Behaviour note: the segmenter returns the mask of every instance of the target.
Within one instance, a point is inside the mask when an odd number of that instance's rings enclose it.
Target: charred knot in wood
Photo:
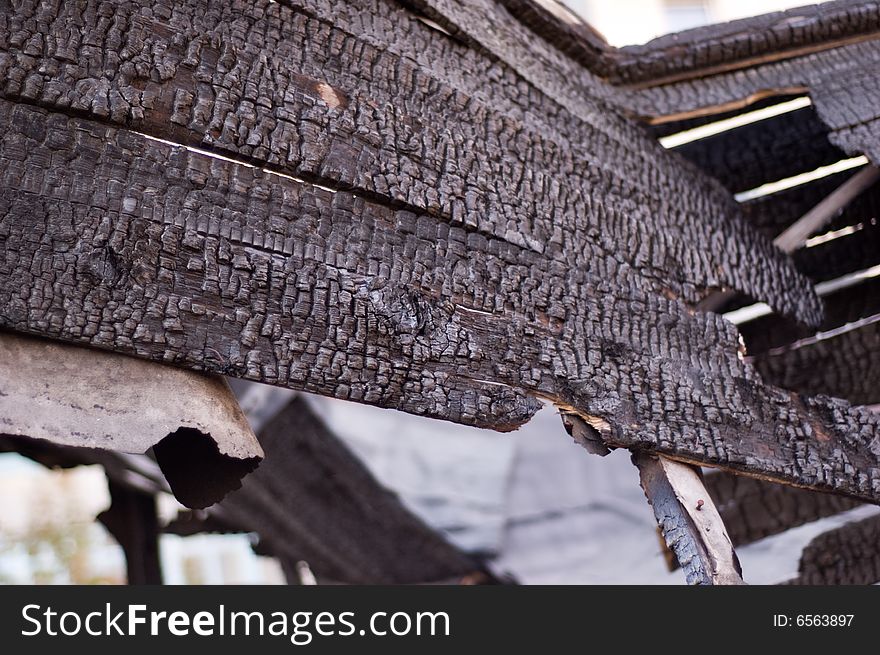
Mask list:
[[[376,315],[386,320],[394,333],[421,336],[427,335],[434,327],[431,303],[415,290],[390,286],[378,288],[373,288],[369,293],[369,297]]]
[[[86,278],[94,283],[109,286],[115,285],[121,277],[119,257],[110,246],[106,246],[93,249],[82,260],[85,264],[83,272]]]
[[[603,339],[600,344],[601,351],[603,356],[615,360],[619,360],[625,353],[627,349],[625,345],[611,340]]]

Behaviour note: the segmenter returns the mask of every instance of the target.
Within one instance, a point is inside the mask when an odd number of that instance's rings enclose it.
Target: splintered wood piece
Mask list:
[[[632,458],[639,470],[642,487],[653,510],[666,543],[685,572],[689,584],[716,585],[744,584],[741,575],[741,569],[732,544],[715,504],[701,481],[698,470],[692,466],[663,457],[656,457],[649,454],[636,452]]]

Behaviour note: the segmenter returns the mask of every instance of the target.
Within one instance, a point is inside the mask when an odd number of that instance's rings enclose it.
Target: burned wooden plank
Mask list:
[[[772,241],[782,252],[791,253],[800,248],[805,247],[810,236],[826,229],[831,220],[848,206],[852,201],[877,183],[880,178],[880,169],[874,166],[867,166],[850,177],[844,183],[791,225]]]
[[[744,107],[726,111],[674,121],[650,124],[645,126],[649,133],[657,139],[688,131],[693,129],[740,116],[744,114],[771,107],[802,98],[804,95],[793,94],[789,95],[775,96],[757,100]]]
[[[501,0],[501,4],[517,19],[543,39],[549,42],[583,66],[600,75],[606,76],[611,68],[617,66],[613,56],[616,52],[598,32],[559,0]]]
[[[240,490],[232,493],[205,514],[208,519],[216,515],[225,526],[259,534],[261,549],[294,567],[297,561],[306,561],[319,580],[356,584],[411,584],[490,577],[479,563],[453,546],[408,511],[394,494],[382,487],[358,459],[316,416],[303,398],[297,397],[285,405],[259,432],[260,443],[268,455],[262,465],[244,481]]]
[[[799,270],[818,282],[832,280],[868,269],[880,263],[880,227],[876,219],[869,219],[865,222],[843,228],[840,235],[807,248],[796,251],[793,256],[795,263]]]
[[[754,189],[767,182],[791,177],[846,158],[846,154],[828,141],[828,128],[817,116],[812,106],[765,119],[682,145],[674,150],[717,179],[733,193]]]
[[[0,434],[43,440],[62,445],[140,454],[152,448],[179,501],[190,507],[203,507],[214,503],[239,484],[241,478],[255,468],[263,453],[228,387],[222,379],[140,361],[112,353],[100,353],[64,344],[0,332]],[[92,259],[92,265],[106,271],[110,263]],[[15,245],[5,240],[7,257]]]
[[[691,313],[681,303],[642,291],[627,271],[610,266],[569,268],[557,259],[443,221],[152,140],[124,130],[27,107],[0,103],[0,160],[19,163],[4,166],[0,211],[5,246],[0,303],[4,325],[154,359],[501,430],[516,428],[536,411],[539,397],[548,398],[597,424],[608,445],[650,448],[682,459],[754,472],[783,481],[874,498],[880,491],[876,455],[868,448],[877,428],[877,416],[861,410],[827,412],[828,400],[795,397],[764,385],[741,359],[735,330],[719,317]],[[805,440],[796,453],[789,446],[816,429],[830,440]],[[53,234],[52,243],[34,242],[32,234]],[[863,473],[857,479],[846,473],[851,467]],[[30,137],[14,126],[27,124]]]
[[[755,366],[765,380],[772,384],[804,394],[823,394],[845,399],[853,404],[868,405],[880,403],[880,318],[876,315],[859,323],[855,323],[828,334],[821,334],[759,355],[754,358]]]
[[[880,161],[880,114],[873,74],[880,60],[880,39],[875,38],[795,58],[756,66],[743,71],[727,72],[647,88],[625,95],[625,101],[633,112],[650,122],[676,121],[690,117],[725,111],[748,104],[753,100],[808,91],[820,119],[829,129],[829,141],[851,156],[863,154],[876,164]]]
[[[634,85],[653,85],[755,67],[764,62],[786,59],[876,37],[880,29],[880,22],[874,2],[841,0],[796,8],[693,29],[659,37],[642,45],[627,46],[615,53],[616,65],[613,69],[613,82]]]
[[[862,520],[853,522],[817,536],[807,545],[801,556],[798,576],[786,584],[811,585],[871,585],[880,582],[880,516],[875,515]]]
[[[257,0],[214,7],[195,0],[177,6],[161,31],[139,23],[135,6],[123,4],[115,11],[114,31],[139,35],[134,49],[166,52],[158,82],[107,61],[108,76],[92,81],[87,72],[69,72],[44,84],[36,71],[66,65],[57,55],[27,56],[17,38],[8,48],[6,98],[81,111],[149,133],[253,161],[332,188],[357,189],[358,194],[435,215],[574,264],[590,258],[582,250],[587,242],[643,274],[644,283],[693,303],[701,299],[701,287],[734,287],[809,322],[819,313],[811,291],[776,252],[737,221],[734,203],[694,168],[683,168],[636,126],[622,118],[609,99],[607,85],[591,77],[570,89],[582,69],[546,46],[549,63],[537,67],[523,38],[530,33],[508,14],[506,24],[494,23],[495,39],[476,54],[400,11],[378,3],[379,16],[365,27],[362,15],[375,4],[363,1],[341,12],[335,2],[288,3],[292,8]],[[98,17],[79,26],[75,4],[13,19],[23,35],[31,23],[62,31],[72,21],[87,41],[101,38]],[[498,12],[494,2],[476,6],[448,3],[439,8],[417,3],[429,10],[451,12],[462,21],[476,17],[478,25],[461,29],[475,39],[491,34],[481,10]],[[499,59],[506,73],[499,82],[461,73],[475,66],[499,68]],[[406,55],[434,46],[432,67],[416,65]],[[260,17],[244,40],[235,26],[255,15]],[[234,47],[223,54],[204,42],[208,35]],[[365,41],[367,36],[389,40],[389,48],[380,49]],[[245,97],[247,85],[230,83],[247,79],[260,103]],[[729,247],[696,246],[724,238]],[[332,24],[301,13],[300,7],[331,20]],[[360,42],[356,57],[342,45]],[[104,106],[104,93],[116,100],[114,107]],[[438,126],[458,124],[456,131],[440,131]],[[406,71],[407,84],[400,84],[400,68]],[[328,53],[325,42],[340,44]]]
[[[859,501],[841,496],[816,492],[768,482],[759,479],[713,471],[704,476],[704,484],[715,503],[732,542],[735,547],[743,546],[780,533],[795,527],[850,510],[860,505]]]
[[[746,201],[740,204],[744,217],[760,231],[773,239],[781,233],[790,225],[831,194],[862,167],[828,175],[817,180]],[[875,189],[865,192],[844,209],[840,216],[832,220],[827,229],[837,229],[861,222],[864,216],[863,210],[872,215],[879,195]]]
[[[666,543],[685,572],[689,584],[712,585],[743,584],[741,567],[717,509],[702,483],[698,471],[689,465],[637,452],[632,459],[639,470],[641,483],[647,498],[652,507]]]
[[[818,332],[830,332],[849,323],[880,314],[880,278],[873,277],[856,284],[851,285],[825,296],[826,310],[826,318]],[[817,334],[816,330],[805,328],[782,318],[777,315],[770,314],[739,325],[738,329],[744,340],[748,354],[757,356],[774,349],[782,348],[797,341],[810,338]]]

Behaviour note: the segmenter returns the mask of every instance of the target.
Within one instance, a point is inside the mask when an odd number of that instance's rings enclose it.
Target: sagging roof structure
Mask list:
[[[557,405],[573,437],[593,452],[630,448],[668,541],[693,582],[732,582],[739,577],[730,541],[708,543],[694,526],[721,521],[726,496],[694,507],[689,494],[704,487],[693,464],[876,504],[880,497],[880,418],[866,406],[876,403],[876,285],[865,272],[877,264],[874,165],[880,162],[877,90],[880,12],[875,2],[836,2],[665,36],[645,45],[616,49],[553,0],[237,0],[233,2],[132,0],[55,2],[0,2],[0,326],[188,369],[252,380],[501,431],[527,422],[544,400]],[[667,149],[657,139],[798,97],[801,108]],[[841,160],[849,170],[760,194],[752,190]],[[735,328],[720,312],[758,301],[772,313]]]

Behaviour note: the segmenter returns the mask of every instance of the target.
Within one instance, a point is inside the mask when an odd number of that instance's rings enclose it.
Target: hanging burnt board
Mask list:
[[[585,420],[609,444],[875,501],[880,500],[880,420],[868,411],[822,397],[805,397],[767,385],[741,355],[737,330],[720,317],[692,309],[710,290],[733,288],[808,326],[821,323],[821,305],[808,279],[745,220],[727,189],[682,158],[666,151],[630,115],[653,100],[630,96],[519,20],[528,13],[488,0],[457,2],[207,0],[38,3],[12,0],[0,6],[0,325],[198,370],[206,370],[497,430],[512,430],[530,419],[545,398]]]

